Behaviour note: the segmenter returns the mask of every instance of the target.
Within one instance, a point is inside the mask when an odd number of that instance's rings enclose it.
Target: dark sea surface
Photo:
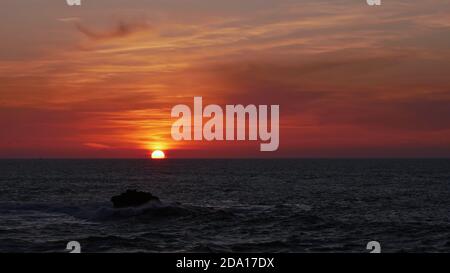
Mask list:
[[[83,252],[367,252],[366,243],[375,240],[381,242],[382,252],[450,252],[450,160],[437,159],[385,160],[381,159],[287,160],[165,160],[161,161],[143,160],[0,160],[0,252],[64,252],[67,242],[75,240],[81,243]],[[129,188],[148,191],[161,198],[162,204],[153,203],[137,208],[113,209],[110,198]]]

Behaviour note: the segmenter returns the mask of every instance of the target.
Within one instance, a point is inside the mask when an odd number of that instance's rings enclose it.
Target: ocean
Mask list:
[[[370,241],[379,241],[383,252],[450,252],[450,160],[442,159],[261,159],[233,160],[219,159],[173,160],[144,160],[0,160],[0,252],[64,252],[68,241],[79,241],[83,252],[368,252],[365,245]],[[162,203],[152,203],[136,208],[113,209],[110,198],[127,190],[134,189],[150,192],[161,199]]]

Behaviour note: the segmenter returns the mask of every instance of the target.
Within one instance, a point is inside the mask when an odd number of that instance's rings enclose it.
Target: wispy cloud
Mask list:
[[[75,25],[78,31],[85,35],[87,37],[93,40],[106,40],[110,39],[127,37],[136,33],[147,31],[151,31],[152,29],[150,25],[146,22],[136,22],[118,21],[113,28],[105,30],[96,30],[83,24],[79,22],[76,22]]]
[[[110,149],[111,147],[107,145],[96,143],[84,143],[85,146],[96,149]]]

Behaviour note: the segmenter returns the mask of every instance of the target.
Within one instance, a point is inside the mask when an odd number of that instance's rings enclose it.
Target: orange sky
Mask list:
[[[169,157],[410,157],[450,156],[450,10],[450,1],[384,0],[382,7],[368,7],[363,0],[326,1],[322,0],[225,1],[195,0],[122,1],[116,0],[101,1],[84,0],[82,7],[68,7],[63,0],[28,1],[24,0],[5,0],[0,11],[0,157],[144,157],[149,150],[165,149]],[[274,153],[259,153],[259,142],[173,142],[170,135],[170,109],[180,103],[192,104],[194,96],[202,96],[205,104],[280,104],[280,149]]]

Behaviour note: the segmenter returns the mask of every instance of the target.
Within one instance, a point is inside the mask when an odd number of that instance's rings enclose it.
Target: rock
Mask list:
[[[134,190],[127,190],[127,191],[117,196],[112,196],[111,201],[113,204],[114,208],[139,207],[137,206],[140,206],[151,201],[155,201],[159,202],[160,201],[158,197],[152,195],[151,193]]]

